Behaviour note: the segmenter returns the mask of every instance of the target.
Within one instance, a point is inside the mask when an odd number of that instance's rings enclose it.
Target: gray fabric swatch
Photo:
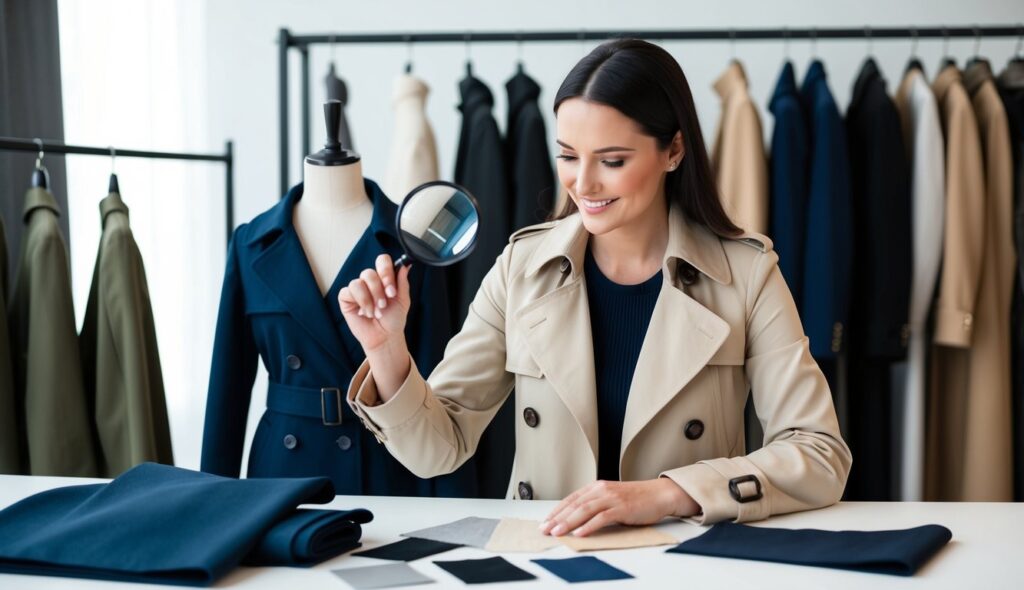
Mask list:
[[[446,524],[401,534],[405,537],[412,537],[481,548],[485,548],[499,522],[499,519],[469,517]]]
[[[332,570],[332,572],[357,590],[386,588],[433,583],[434,580],[417,571],[403,561],[399,563]]]

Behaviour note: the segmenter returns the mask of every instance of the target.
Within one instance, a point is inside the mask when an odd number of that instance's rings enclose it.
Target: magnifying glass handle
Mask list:
[[[404,266],[410,266],[413,262],[411,258],[407,254],[403,253],[400,258],[395,261],[394,265],[394,269],[397,270],[401,269]]]

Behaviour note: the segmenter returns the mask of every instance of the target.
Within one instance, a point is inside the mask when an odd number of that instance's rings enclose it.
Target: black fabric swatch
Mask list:
[[[951,530],[939,525],[925,525],[909,529],[877,531],[830,531],[811,529],[778,529],[723,522],[715,525],[703,535],[682,543],[666,552],[766,561],[907,576],[911,576],[952,538]]]
[[[435,564],[460,579],[467,584],[474,584],[534,580],[536,576],[519,568],[501,557],[492,557],[494,558],[454,561],[434,561]]]
[[[453,544],[418,538],[407,538],[397,542],[367,550],[356,552],[351,555],[379,559],[398,561],[412,561],[458,548],[463,545]]]

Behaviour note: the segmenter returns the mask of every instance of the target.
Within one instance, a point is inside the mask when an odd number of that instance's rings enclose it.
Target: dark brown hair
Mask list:
[[[723,208],[711,170],[692,96],[687,80],[677,61],[661,47],[639,39],[616,39],[601,44],[578,62],[564,80],[555,97],[554,108],[555,115],[565,99],[578,98],[612,107],[638,123],[643,133],[655,138],[660,150],[668,149],[676,133],[681,130],[685,152],[680,166],[666,174],[665,186],[666,200],[679,206],[687,218],[704,226],[720,237],[735,236],[743,231],[729,219]],[[552,219],[562,219],[578,209],[569,197],[560,211]]]

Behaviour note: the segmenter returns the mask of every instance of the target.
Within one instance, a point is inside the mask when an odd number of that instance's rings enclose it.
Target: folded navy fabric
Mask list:
[[[304,565],[357,545],[361,534],[360,523],[371,521],[372,515],[364,509],[328,515],[326,510],[295,510],[301,504],[331,502],[335,494],[329,478],[233,479],[147,462],[128,471],[109,483],[63,487],[36,494],[0,511],[0,572],[78,577],[195,586],[211,584],[243,561],[253,565]]]
[[[830,531],[811,529],[781,529],[749,526],[728,522],[717,524],[700,536],[682,543],[666,552],[766,561],[907,576],[911,576],[952,538],[951,530],[939,525],[926,525],[908,529],[875,531]]]
[[[580,557],[560,559],[534,559],[533,561],[567,582],[573,583],[627,579],[633,578],[633,576],[593,556],[580,556]]]
[[[361,546],[361,524],[372,521],[372,514],[365,509],[347,510],[297,509],[277,523],[263,535],[256,546],[243,561],[245,565],[268,566],[301,566],[315,564]]]
[[[380,559],[400,561],[414,561],[426,557],[462,547],[462,545],[453,544],[417,538],[407,538],[400,541],[371,549],[353,553],[352,555]]]

